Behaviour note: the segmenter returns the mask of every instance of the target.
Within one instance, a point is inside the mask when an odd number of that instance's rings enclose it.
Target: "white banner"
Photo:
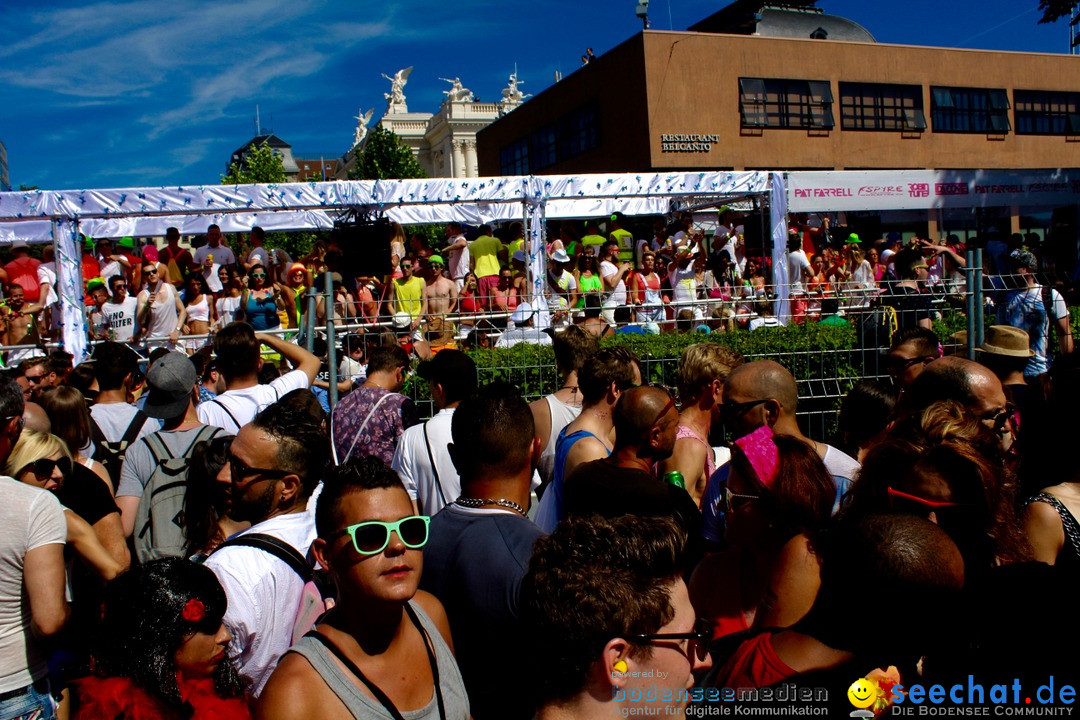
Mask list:
[[[801,212],[951,208],[1066,205],[1080,202],[1080,170],[1059,170],[975,171],[927,170],[806,172],[792,172],[788,174],[788,212]]]

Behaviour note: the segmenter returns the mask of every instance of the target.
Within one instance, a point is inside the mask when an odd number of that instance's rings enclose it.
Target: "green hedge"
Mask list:
[[[712,342],[732,349],[749,358],[769,357],[775,359],[789,369],[798,380],[804,382],[819,381],[823,378],[856,378],[862,375],[856,344],[856,332],[850,327],[831,327],[813,324],[806,326],[795,326],[711,334],[618,335],[603,341],[602,346],[621,346],[630,349],[641,359],[647,381],[674,387],[678,361],[685,347],[700,342]],[[475,350],[468,353],[477,364],[481,383],[504,381],[516,385],[530,401],[557,389],[560,379],[556,370],[552,347],[520,344],[508,349]]]

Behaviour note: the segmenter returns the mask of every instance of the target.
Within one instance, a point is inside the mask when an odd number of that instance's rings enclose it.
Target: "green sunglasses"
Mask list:
[[[349,536],[356,551],[362,555],[375,555],[381,553],[389,544],[391,532],[396,532],[404,545],[412,550],[424,547],[428,541],[430,516],[417,515],[403,518],[394,522],[368,521],[349,526],[333,534],[329,539],[332,540],[345,535]]]

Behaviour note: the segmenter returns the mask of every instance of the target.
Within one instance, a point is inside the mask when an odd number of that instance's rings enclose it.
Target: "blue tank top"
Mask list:
[[[565,465],[568,454],[573,446],[580,440],[586,437],[591,437],[600,440],[595,434],[585,430],[580,430],[566,435],[565,427],[560,433],[556,441],[552,482],[541,500],[535,519],[536,524],[547,533],[552,532],[559,521],[565,518],[565,512],[562,494]]]
[[[260,299],[249,293],[247,305],[244,309],[247,322],[257,331],[262,331],[278,327],[280,323],[276,303],[271,295]]]

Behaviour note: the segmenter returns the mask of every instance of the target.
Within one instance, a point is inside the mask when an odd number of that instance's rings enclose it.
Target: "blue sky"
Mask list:
[[[372,125],[385,109],[386,74],[414,65],[406,90],[411,111],[436,112],[447,85],[437,78],[458,76],[481,100],[496,101],[516,63],[524,92],[536,93],[551,84],[556,70],[569,74],[588,45],[599,54],[641,30],[633,0],[549,0],[529,4],[488,0],[405,0],[325,2],[314,0],[67,2],[1,0],[0,5],[0,139],[7,147],[12,182],[58,189],[218,183],[230,153],[253,136],[255,105],[260,107],[262,122],[306,157],[339,157],[350,145],[358,109],[376,108]],[[1068,24],[1038,25],[1037,0],[912,0],[889,4],[872,0],[819,0],[822,10],[858,21],[881,42],[1064,53],[1068,43]],[[684,29],[727,3],[698,0],[651,0],[650,15],[654,29]]]

